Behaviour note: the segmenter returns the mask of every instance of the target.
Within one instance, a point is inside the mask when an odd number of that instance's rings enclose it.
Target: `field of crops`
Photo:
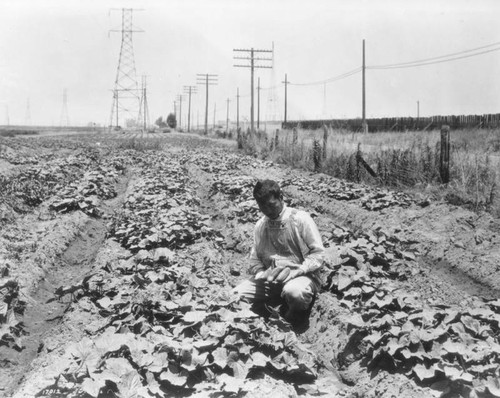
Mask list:
[[[500,225],[493,216],[379,187],[365,185],[257,159],[237,151],[235,142],[174,133],[143,136],[99,133],[49,137],[0,138],[0,379],[8,381],[0,387],[0,397],[298,397],[500,397],[500,302],[498,298]],[[327,252],[323,275],[323,285],[305,329],[295,330],[280,315],[278,307],[260,315],[230,292],[245,277],[255,223],[261,215],[252,196],[252,187],[259,178],[275,178],[284,189],[287,204],[310,212],[320,229]]]

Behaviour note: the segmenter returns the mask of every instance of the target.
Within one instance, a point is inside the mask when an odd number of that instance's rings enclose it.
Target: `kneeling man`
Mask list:
[[[319,271],[322,266],[324,250],[320,234],[316,225],[308,213],[288,207],[284,204],[282,192],[277,182],[270,179],[256,182],[253,193],[255,199],[264,216],[256,223],[254,234],[254,243],[250,255],[250,271],[252,278],[243,282],[235,288],[236,292],[252,303],[267,303],[272,304],[281,298],[285,300],[287,310],[284,316],[293,326],[299,324],[307,317],[315,296],[319,291],[321,285]]]

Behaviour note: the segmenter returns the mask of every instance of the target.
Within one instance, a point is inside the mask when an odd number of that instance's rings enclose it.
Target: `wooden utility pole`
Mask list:
[[[216,123],[216,103],[214,103],[214,107],[213,122],[213,128],[215,131]]]
[[[226,133],[230,132],[229,131],[228,129],[229,119],[229,103],[230,101],[228,97],[227,102],[227,108],[226,125]]]
[[[239,130],[239,99],[240,97],[239,92],[239,88],[237,88],[237,130]]]
[[[219,75],[211,74],[206,73],[208,74],[197,74],[197,84],[205,84],[206,88],[206,94],[205,115],[205,121],[204,134],[207,135],[208,133],[208,98],[209,96],[208,91],[208,87],[211,85],[217,85],[218,81],[217,82],[218,76]]]
[[[191,117],[191,96],[192,94],[197,92],[197,87],[195,86],[184,86],[184,92],[188,94],[188,130],[186,131],[190,132],[190,128],[191,124],[190,125]]]
[[[286,125],[287,121],[287,85],[291,83],[287,80],[287,74],[285,74],[285,79],[282,83],[286,84],[285,85],[285,89],[284,108],[284,122]]]
[[[363,38],[362,47],[362,128],[364,133],[368,132],[368,127],[366,121],[366,90],[365,71],[366,67],[365,66],[365,41]]]
[[[450,126],[444,124],[441,129],[441,140],[440,163],[440,174],[442,183],[446,184],[449,183],[449,177],[450,155]]]
[[[259,130],[260,126],[260,89],[261,91],[260,82],[260,77],[258,78],[257,93],[257,130]]]
[[[251,107],[250,111],[251,129],[252,133],[254,133],[254,70],[256,68],[265,68],[272,69],[272,66],[266,65],[256,65],[254,61],[273,61],[273,58],[255,58],[255,53],[269,53],[273,54],[273,50],[260,50],[252,48],[250,49],[233,49],[233,51],[238,52],[245,52],[250,55],[245,57],[234,56],[234,59],[242,60],[246,60],[250,61],[250,65],[232,65],[235,67],[240,67],[251,68]]]
[[[177,95],[177,99],[179,102],[179,119],[178,123],[179,127],[182,127],[182,106],[183,96],[181,95]]]

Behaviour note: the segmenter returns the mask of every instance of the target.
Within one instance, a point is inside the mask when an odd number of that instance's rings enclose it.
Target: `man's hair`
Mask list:
[[[281,190],[279,185],[276,181],[267,179],[265,180],[260,180],[254,185],[253,195],[256,201],[260,202],[261,201],[268,197],[273,196],[278,199],[281,195]]]

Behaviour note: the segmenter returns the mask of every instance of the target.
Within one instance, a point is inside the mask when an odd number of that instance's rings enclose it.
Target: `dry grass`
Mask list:
[[[328,130],[325,153],[319,171],[343,179],[409,190],[436,197],[458,205],[463,205],[476,210],[487,209],[496,215],[500,213],[500,198],[497,192],[500,176],[496,171],[500,162],[500,129],[486,130],[480,129],[451,131],[450,170],[450,184],[442,184],[439,167],[440,153],[440,131],[386,132],[371,134],[355,133],[339,130]],[[325,146],[324,130],[297,130],[294,137],[294,130],[281,130],[277,134],[260,132],[253,138],[247,137],[244,143],[244,148],[248,153],[311,171],[316,170],[313,157],[313,143],[316,141]],[[376,179],[370,175],[358,160],[359,154],[377,174]]]

